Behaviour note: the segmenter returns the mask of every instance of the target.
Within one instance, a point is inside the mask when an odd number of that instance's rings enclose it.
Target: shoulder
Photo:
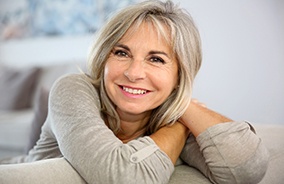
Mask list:
[[[59,87],[59,86],[67,88],[75,88],[84,86],[93,88],[91,89],[95,89],[95,88],[92,84],[91,79],[85,74],[81,73],[78,73],[74,74],[67,74],[60,77],[54,82],[53,88]]]
[[[83,96],[91,96],[97,98],[95,99],[99,99],[99,96],[97,90],[92,83],[90,78],[85,74],[81,73],[77,74],[67,74],[62,76],[56,80],[51,89],[51,96],[55,96],[53,95],[60,96],[72,96],[76,97]]]
[[[69,84],[80,83],[84,83],[88,84],[88,82],[91,86],[91,80],[86,74],[82,73],[73,73],[71,74],[66,74],[60,77],[55,81],[55,86],[57,83],[62,84],[60,83]]]

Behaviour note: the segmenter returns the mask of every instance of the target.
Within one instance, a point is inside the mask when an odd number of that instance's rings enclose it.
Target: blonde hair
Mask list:
[[[150,134],[156,131],[162,126],[171,124],[177,121],[185,111],[190,102],[191,98],[193,81],[201,65],[202,58],[200,38],[199,33],[190,15],[184,10],[175,5],[170,1],[163,2],[156,0],[150,0],[129,6],[120,11],[107,22],[98,35],[89,55],[90,73],[93,85],[100,91],[102,114],[106,121],[108,126],[116,134],[120,129],[120,120],[113,104],[109,98],[106,92],[103,78],[105,65],[110,53],[114,46],[122,37],[131,26],[136,25],[138,27],[143,22],[150,22],[155,26],[157,31],[162,35],[172,48],[178,63],[178,68],[179,75],[178,88],[174,90],[164,103],[152,111],[147,128],[147,134]],[[170,37],[169,39],[167,35],[165,29],[169,29]]]

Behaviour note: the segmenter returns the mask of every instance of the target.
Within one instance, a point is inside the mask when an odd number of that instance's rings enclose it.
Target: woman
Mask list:
[[[89,58],[91,71],[88,76],[83,74],[75,74],[62,77],[54,85],[50,93],[48,117],[43,127],[41,136],[35,147],[30,151],[28,155],[14,160],[16,163],[29,162],[61,157],[65,159],[53,160],[56,169],[61,168],[65,170],[59,174],[49,167],[46,169],[57,182],[62,175],[80,180],[75,182],[100,183],[167,183],[179,158],[185,163],[198,169],[213,183],[257,183],[262,179],[267,167],[267,153],[260,140],[250,129],[249,125],[244,122],[235,122],[207,108],[191,99],[192,84],[201,64],[201,52],[199,34],[190,16],[169,1],[164,3],[159,1],[147,1],[126,8],[113,17],[102,29],[93,47]],[[6,182],[16,181],[15,170],[20,174],[18,165],[0,166],[0,173]],[[30,169],[38,174],[43,177],[42,171]],[[83,180],[78,179],[78,175],[72,173],[77,171]],[[9,177],[9,173],[13,173],[13,177]]]

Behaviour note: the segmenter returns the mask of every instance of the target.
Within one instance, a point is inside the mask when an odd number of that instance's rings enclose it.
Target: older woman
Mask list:
[[[63,157],[64,159],[52,159],[51,164],[36,170],[37,166],[29,166],[36,163],[28,163],[25,168],[33,168],[24,172],[30,178],[37,174],[37,179],[31,180],[39,183],[45,172],[49,173],[50,177],[54,177],[54,181],[64,182],[65,178],[74,182],[101,183],[167,183],[179,158],[187,164],[196,168],[214,183],[256,183],[260,181],[267,169],[267,153],[260,140],[250,129],[249,125],[245,122],[235,122],[207,108],[195,101],[191,100],[192,84],[201,64],[201,51],[198,31],[189,15],[170,2],[146,1],[126,8],[114,16],[102,29],[90,54],[90,70],[89,75],[81,74],[74,74],[65,76],[56,81],[51,91],[49,102],[49,111],[47,119],[43,127],[40,139],[28,155],[10,160],[10,163],[32,162],[52,158]],[[5,182],[12,183],[19,180],[22,168],[16,165],[0,166],[0,174]]]

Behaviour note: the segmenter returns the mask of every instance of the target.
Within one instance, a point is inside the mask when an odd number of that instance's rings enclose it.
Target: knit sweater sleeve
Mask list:
[[[100,115],[100,102],[99,97],[95,89],[84,74],[71,74],[58,79],[52,88],[50,93],[49,106],[49,114],[51,121],[51,128],[58,142],[60,150],[64,156],[81,176],[85,179],[87,183],[167,183],[174,169],[172,162],[166,154],[160,150],[153,140],[149,137],[144,137],[131,141],[126,144],[122,143],[105,124]]]
[[[231,183],[229,184],[238,183],[258,183],[263,178],[268,166],[268,153],[261,140],[250,128],[249,124],[245,122],[229,122],[216,125],[209,128],[204,132],[202,133],[196,138],[192,135],[190,135],[181,154],[181,158],[188,164],[198,169],[214,183]]]

